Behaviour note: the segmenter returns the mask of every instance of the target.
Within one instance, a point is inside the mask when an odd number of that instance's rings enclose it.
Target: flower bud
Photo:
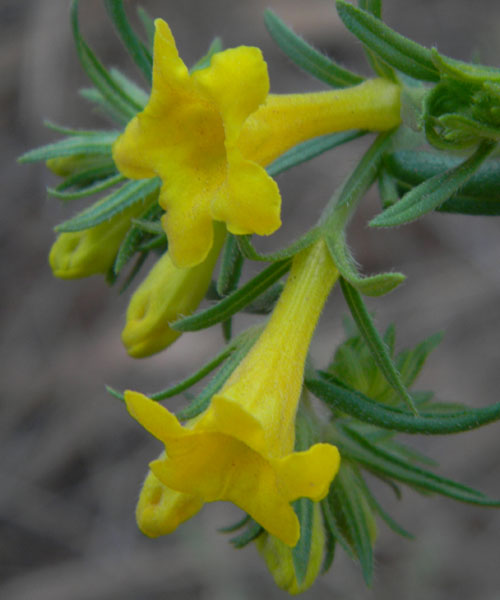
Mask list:
[[[197,266],[188,268],[179,268],[175,266],[169,252],[165,253],[157,262],[131,298],[126,315],[126,324],[122,334],[122,341],[130,356],[137,358],[147,357],[164,349],[175,341],[182,334],[170,328],[170,323],[193,312],[204,297],[212,277],[212,273],[225,237],[225,228],[218,224],[214,229],[214,244],[206,259]]]
[[[314,582],[320,572],[325,548],[325,535],[321,512],[319,503],[314,503],[313,524],[309,560],[305,576],[302,582],[298,583],[293,560],[293,550],[277,538],[267,533],[261,534],[256,540],[256,545],[259,552],[264,559],[269,570],[273,576],[276,584],[281,588],[291,594],[298,594],[307,590]]]

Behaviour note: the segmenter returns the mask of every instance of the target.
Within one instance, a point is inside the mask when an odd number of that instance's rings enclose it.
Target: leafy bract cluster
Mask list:
[[[367,585],[372,581],[377,518],[401,535],[411,537],[382,507],[365,479],[367,473],[390,483],[399,498],[402,483],[422,493],[436,493],[470,504],[499,507],[500,503],[473,489],[434,473],[429,459],[397,440],[397,433],[439,435],[466,431],[500,419],[500,403],[479,409],[436,402],[432,393],[412,390],[415,380],[441,336],[435,335],[412,348],[396,354],[394,326],[380,334],[362,296],[383,296],[404,281],[404,275],[393,271],[366,276],[360,270],[347,243],[345,230],[369,186],[377,182],[383,210],[369,225],[384,228],[408,223],[433,211],[480,215],[500,215],[500,165],[494,158],[500,131],[500,70],[456,61],[399,35],[381,21],[381,0],[359,0],[358,6],[337,0],[337,11],[344,24],[362,43],[375,77],[369,80],[338,65],[299,37],[270,10],[263,16],[270,36],[296,65],[330,88],[326,93],[269,95],[266,64],[257,48],[223,49],[219,38],[189,71],[180,58],[168,25],[139,11],[147,42],[133,31],[120,0],[103,1],[121,39],[149,88],[144,90],[116,69],[106,70],[82,37],[78,21],[78,0],[73,0],[71,18],[78,56],[93,85],[80,93],[114,122],[115,130],[91,131],[47,125],[65,138],[24,154],[22,162],[44,161],[63,180],[47,192],[65,203],[99,195],[97,201],[56,227],[59,236],[49,258],[56,276],[70,278],[102,273],[112,285],[134,258],[121,289],[128,287],[152,252],[158,259],[130,302],[123,340],[131,356],[146,356],[164,349],[183,333],[221,325],[227,346],[190,377],[148,397],[136,392],[107,391],[125,402],[130,414],[165,445],[165,451],[151,465],[137,508],[138,525],[150,537],[169,533],[209,501],[230,500],[247,512],[239,522],[226,528],[238,549],[254,540],[279,586],[298,594],[331,566],[337,544],[360,563]],[[378,133],[348,177],[326,205],[316,225],[276,253],[261,254],[252,243],[252,234],[271,234],[279,225],[280,194],[274,176],[372,132]],[[346,325],[346,340],[320,370],[307,357],[309,343],[329,290],[337,278],[352,319]],[[271,316],[267,325],[259,324],[233,337],[233,318],[241,312]],[[175,415],[158,403],[189,390],[187,404]],[[244,261],[265,264],[255,276],[241,283]],[[326,406],[326,419],[313,410],[316,400]],[[244,70],[253,86],[251,94],[245,94]],[[212,302],[207,308],[194,312],[204,297]]]

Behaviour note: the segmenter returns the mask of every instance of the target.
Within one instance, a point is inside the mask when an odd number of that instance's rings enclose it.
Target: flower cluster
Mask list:
[[[369,225],[386,227],[408,223],[434,210],[474,214],[500,214],[500,164],[491,159],[498,135],[498,70],[459,63],[407,40],[386,26],[380,18],[379,3],[366,3],[367,11],[337,0],[338,13],[346,26],[364,44],[375,76],[368,80],[339,66],[307,44],[270,11],[265,18],[270,34],[295,63],[334,89],[310,93],[272,94],[266,64],[259,48],[244,46],[223,50],[218,43],[190,70],[180,58],[170,27],[161,19],[146,22],[154,37],[151,50],[133,33],[120,0],[106,2],[107,9],[128,50],[152,86],[145,92],[122,74],[104,69],[83,39],[78,27],[78,0],[73,0],[72,23],[78,53],[94,86],[84,94],[116,121],[120,130],[83,132],[53,126],[68,137],[23,155],[24,162],[43,160],[62,181],[49,193],[66,201],[105,192],[104,197],[60,225],[49,259],[54,275],[66,279],[102,274],[113,284],[134,256],[138,256],[123,287],[127,287],[150,255],[157,259],[130,299],[122,340],[131,357],[145,357],[167,348],[185,331],[195,331],[220,323],[228,346],[190,378],[150,397],[136,391],[110,392],[124,401],[129,414],[165,447],[151,464],[141,491],[136,514],[139,527],[150,538],[168,534],[212,501],[231,501],[246,514],[230,531],[244,530],[231,540],[238,548],[254,540],[277,584],[291,593],[302,593],[331,562],[336,542],[359,560],[366,582],[371,583],[377,515],[399,533],[406,533],[380,506],[364,478],[363,472],[477,505],[500,505],[481,493],[415,465],[407,447],[395,439],[396,432],[440,434],[469,430],[500,418],[500,404],[481,409],[450,407],[445,411],[428,396],[410,389],[438,337],[394,356],[394,329],[379,334],[361,295],[382,296],[403,281],[404,275],[391,272],[364,277],[358,270],[346,240],[346,227],[368,188],[377,180],[384,209]],[[326,206],[316,225],[288,247],[264,256],[253,247],[250,235],[271,236],[281,226],[281,194],[273,176],[330,149],[374,132],[378,135]],[[316,369],[308,352],[326,300],[336,280],[354,320],[348,326],[348,339],[337,347],[324,369]],[[214,371],[210,381],[177,415],[160,403],[197,383]],[[270,315],[265,324],[232,337],[232,318],[241,311]],[[257,275],[240,285],[244,260],[269,263]],[[427,143],[441,150],[471,150],[465,159],[418,150]],[[199,304],[207,297],[217,302],[196,313]],[[318,412],[311,395],[324,407]]]

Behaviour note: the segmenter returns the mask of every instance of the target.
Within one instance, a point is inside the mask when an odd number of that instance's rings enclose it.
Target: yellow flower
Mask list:
[[[215,229],[215,240],[211,250],[205,260],[199,265],[189,268],[179,268],[174,265],[170,252],[166,252],[156,263],[132,296],[127,311],[125,328],[122,333],[122,341],[130,356],[137,358],[147,357],[165,348],[177,339],[182,333],[170,328],[170,323],[193,312],[197,307],[205,295],[211,280],[213,270],[225,237],[225,228],[219,224]]]
[[[221,500],[231,501],[240,507],[272,534],[289,546],[296,545],[300,534],[299,522],[290,503],[302,496],[318,501],[324,498],[338,469],[340,460],[338,450],[330,444],[318,443],[303,452],[294,452],[295,432],[295,418],[302,388],[304,364],[311,337],[327,296],[338,275],[322,239],[321,240],[296,256],[284,291],[262,335],[203,414],[183,427],[174,415],[162,406],[139,393],[128,391],[124,395],[129,413],[165,445],[167,457],[150,463],[151,470],[162,483],[171,489],[201,498],[206,502]]]
[[[186,494],[169,489],[155,476],[153,472],[149,471],[142,488],[136,510],[136,517],[139,528],[146,535],[150,537],[156,537],[168,534],[174,531],[181,523],[195,515],[203,505],[203,501],[200,497]],[[164,452],[159,458],[165,459]]]
[[[96,274],[106,273],[111,268],[124,237],[131,225],[131,219],[138,216],[142,212],[153,202],[150,198],[132,206],[104,223],[91,228],[75,232],[62,233],[58,236],[51,249],[49,256],[49,260],[54,276],[64,279],[82,278]]]
[[[280,540],[266,533],[259,535],[255,542],[258,550],[263,557],[277,585],[289,593],[294,595],[304,592],[313,584],[320,572],[325,548],[325,535],[320,506],[315,502],[314,507],[309,561],[304,579],[299,585],[296,574],[291,549]]]
[[[277,185],[267,174],[263,167],[293,145],[318,135],[350,128],[389,129],[400,123],[399,86],[383,79],[365,83],[349,90],[277,96],[269,95],[269,81],[266,64],[259,49],[242,46],[214,54],[208,67],[190,73],[178,54],[174,39],[167,23],[157,19],[154,46],[153,85],[148,105],[128,125],[113,147],[113,157],[119,170],[128,178],[137,179],[158,176],[163,180],[159,203],[167,211],[163,218],[163,225],[168,237],[172,259],[178,267],[187,267],[203,262],[213,242],[212,220],[224,221],[230,233],[269,235],[279,228],[281,199]]]

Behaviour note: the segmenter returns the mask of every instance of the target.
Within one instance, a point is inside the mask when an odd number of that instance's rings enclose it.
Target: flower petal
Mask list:
[[[226,180],[212,200],[211,213],[214,219],[226,222],[228,230],[233,234],[240,235],[255,233],[259,235],[269,235],[276,231],[281,225],[280,213],[281,205],[281,198],[278,186],[274,180],[267,174],[264,168],[249,160],[244,159],[237,150],[233,150],[228,157],[228,167]]]
[[[185,431],[175,416],[160,404],[137,392],[126,390],[124,396],[126,405],[130,415],[155,437],[164,442],[166,437],[167,438],[185,435]]]
[[[215,102],[223,119],[226,138],[226,147],[236,143],[243,125],[248,116],[255,111],[265,100],[269,91],[269,81],[267,66],[259,49],[254,47],[241,46],[215,54],[212,58],[210,66],[193,74],[192,78]]]

